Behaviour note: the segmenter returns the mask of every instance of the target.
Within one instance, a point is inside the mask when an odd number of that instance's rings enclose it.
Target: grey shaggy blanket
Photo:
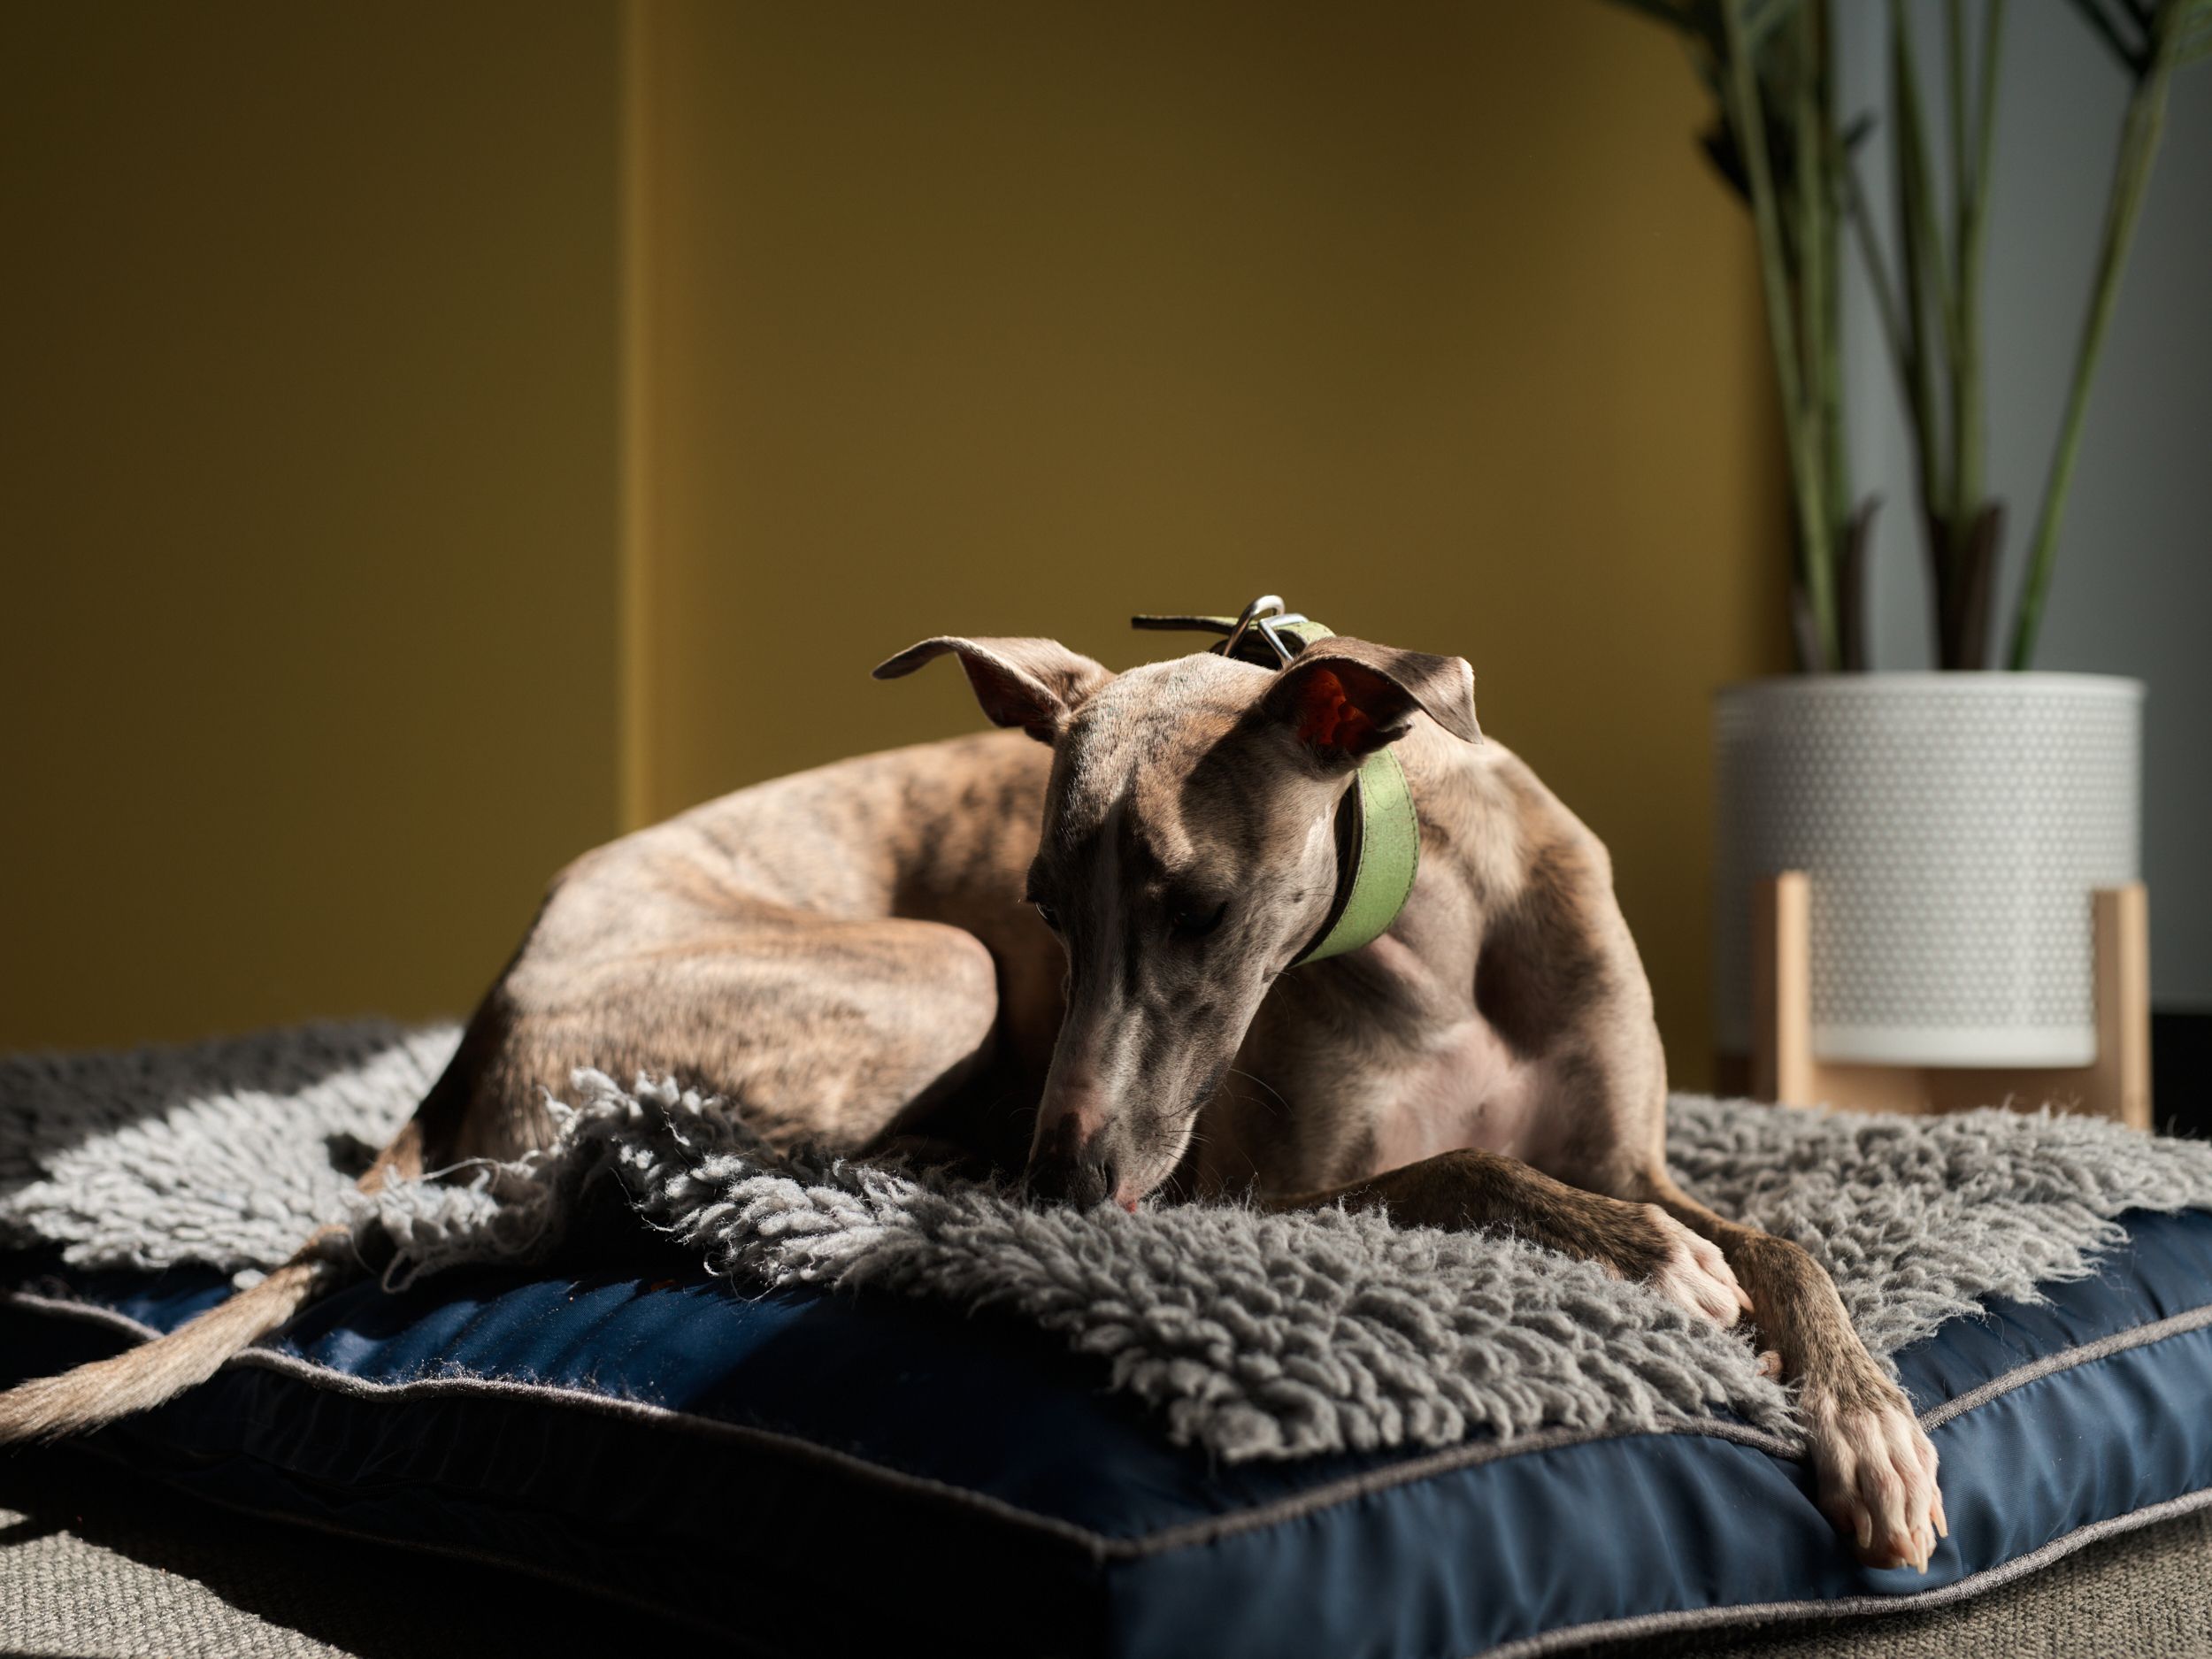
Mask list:
[[[1159,1411],[1170,1437],[1232,1461],[1522,1435],[1541,1428],[1645,1429],[1697,1423],[1791,1448],[1800,1440],[1788,1392],[1759,1374],[1748,1337],[1715,1330],[1637,1285],[1508,1236],[1395,1227],[1374,1214],[1266,1215],[1244,1206],[1147,1204],[1137,1213],[1030,1210],[1005,1193],[839,1159],[775,1156],[707,1102],[664,1084],[578,1072],[555,1148],[524,1160],[360,1197],[351,1178],[404,1118],[449,1056],[457,1032],[360,1023],[310,1026],[188,1047],[0,1061],[0,1242],[46,1243],[85,1268],[209,1263],[247,1278],[287,1256],[317,1224],[344,1217],[393,1284],[462,1261],[542,1258],[590,1194],[618,1188],[639,1215],[739,1286],[863,1286],[1029,1320],[1103,1362],[1110,1381]],[[1714,1208],[1802,1243],[1830,1270],[1868,1347],[1885,1356],[1991,1295],[2034,1297],[2037,1286],[2085,1275],[2126,1209],[2212,1208],[2212,1145],[2140,1137],[2098,1119],[1989,1110],[1930,1119],[1790,1110],[1684,1095],[1671,1102],[1669,1157],[1684,1186]]]

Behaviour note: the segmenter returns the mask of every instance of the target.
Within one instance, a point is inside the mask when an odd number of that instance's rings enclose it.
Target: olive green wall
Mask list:
[[[497,964],[549,870],[617,825],[828,757],[975,725],[956,673],[879,687],[867,666],[936,631],[1053,632],[1115,664],[1148,654],[1122,625],[1133,609],[1230,606],[1266,588],[1348,632],[1471,657],[1485,727],[1524,752],[1609,841],[1684,1077],[1705,1074],[1709,687],[1780,664],[1778,463],[1747,228],[1694,154],[1701,96],[1668,38],[1607,5],[780,7],[672,3],[498,9],[443,7],[10,13],[5,94],[9,219],[35,231],[6,288],[5,536],[16,605],[7,664],[12,783],[0,1043],[112,1041],[373,1006],[410,1015],[461,1006]]]
[[[489,979],[554,864],[616,831],[612,545],[618,531],[614,9],[400,0],[346,5],[13,4],[0,12],[0,531],[5,649],[0,656],[0,1046],[108,1042],[376,1009],[411,1016],[463,1006]]]

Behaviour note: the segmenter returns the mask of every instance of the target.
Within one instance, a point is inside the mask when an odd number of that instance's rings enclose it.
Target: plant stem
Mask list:
[[[1852,513],[1841,371],[1840,277],[1838,238],[1839,193],[1832,163],[1836,148],[1829,46],[1831,37],[1828,0],[1805,0],[1796,16],[1801,79],[1796,104],[1801,208],[1807,231],[1801,253],[1801,307],[1809,319],[1809,374],[1822,444],[1822,506],[1827,530],[1837,634],[1832,666],[1847,671],[1855,666],[1844,647],[1846,596],[1840,590],[1844,550]]]
[[[2031,548],[2028,577],[2020,598],[2008,666],[2024,671],[2032,662],[2055,557],[2056,541],[2071,481],[2089,391],[2162,132],[2167,96],[2180,43],[2182,0],[2162,0],[2155,27],[2155,47],[2146,73],[2131,96],[2119,152],[2092,298],[2077,353],[2066,407]]]
[[[1893,99],[1899,196],[1899,250],[1901,274],[1900,298],[1910,377],[1909,388],[1924,522],[1932,530],[1937,506],[1947,498],[1933,347],[1926,315],[1932,308],[1947,319],[1948,300],[1942,296],[1941,252],[1927,197],[1930,187],[1924,147],[1921,138],[1923,117],[1901,0],[1891,0]],[[1946,580],[1946,567],[1940,549],[1932,548],[1938,583]]]
[[[1977,113],[1979,125],[1975,173],[1978,220],[1985,219],[1993,144],[1997,74],[2007,0],[1987,0],[1985,13],[1985,27]]]
[[[1769,327],[1791,458],[1802,580],[1812,616],[1816,660],[1805,665],[1816,672],[1832,666],[1838,657],[1832,575],[1825,513],[1820,510],[1819,458],[1809,430],[1786,260],[1768,154],[1763,114],[1739,0],[1722,0],[1721,14],[1726,52],[1727,114],[1737,137],[1749,183]]]
[[[1971,173],[1962,174],[1959,262],[1960,359],[1955,369],[1955,450],[1957,458],[1955,498],[1962,515],[1974,516],[1982,506],[1985,436],[1980,303],[1982,294],[1996,104],[1996,81],[2006,0],[1986,0],[1978,105],[1974,117],[1979,126]],[[1963,92],[1963,70],[1955,80],[1955,93]]]
[[[1948,447],[1941,420],[1958,412],[1939,404],[1939,384],[1949,385],[1948,369],[1956,360],[1956,328],[1925,143],[1925,120],[1905,8],[1900,0],[1890,0],[1892,99],[1898,188],[1898,233],[1911,380],[1909,387],[1921,524],[1929,557],[1937,662],[1943,668],[1961,667],[1961,598],[1969,587],[1962,527],[1954,522]]]
[[[1966,135],[1969,113],[1966,97],[1966,58],[1963,0],[1946,0],[1946,65],[1947,77],[1947,126],[1954,191],[1955,238],[1962,245],[1972,189]]]
[[[1947,355],[1955,355],[1955,298],[1944,257],[1941,234],[1936,216],[1932,171],[1926,147],[1926,124],[1911,42],[1901,0],[1892,0],[1891,9],[1896,66],[1900,82],[1898,96],[1902,158],[1913,188],[1904,192],[1916,234],[1930,254],[1923,265],[1933,306],[1944,334]]]
[[[1808,447],[1819,461],[1818,474],[1806,482],[1832,541],[1834,524],[1828,479],[1832,408],[1827,373],[1833,361],[1827,335],[1822,248],[1822,220],[1815,101],[1810,88],[1815,50],[1810,37],[1811,6],[1800,4],[1788,21],[1794,72],[1788,84],[1794,175],[1787,202],[1794,220],[1796,320],[1799,328]]]
[[[1980,505],[1983,453],[1983,425],[1978,342],[1978,276],[1971,247],[1975,235],[1980,181],[1970,165],[1967,135],[1969,118],[1963,0],[1947,0],[1947,111],[1956,266],[1954,296],[1955,325],[1950,364],[1952,422],[1949,517],[1954,526],[1965,524]]]
[[[1834,161],[1847,213],[1856,235],[1881,329],[1901,382],[1909,394],[1913,373],[1906,335],[1896,297],[1882,259],[1880,247],[1854,161],[1847,153],[1839,153]]]

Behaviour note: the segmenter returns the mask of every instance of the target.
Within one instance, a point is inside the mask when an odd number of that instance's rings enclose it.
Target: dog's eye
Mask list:
[[[1048,928],[1056,933],[1060,931],[1061,923],[1059,914],[1052,906],[1041,901],[1031,901],[1039,918]]]
[[[1215,931],[1224,918],[1227,906],[1225,901],[1208,910],[1193,908],[1179,909],[1170,916],[1171,933],[1179,939],[1190,940],[1203,938]]]

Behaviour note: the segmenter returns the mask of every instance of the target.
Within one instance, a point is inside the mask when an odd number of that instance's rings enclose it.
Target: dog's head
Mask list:
[[[1039,1114],[1027,1177],[1033,1190],[1087,1204],[1111,1196],[1130,1208],[1175,1171],[1200,1110],[1220,1084],[1272,981],[1312,943],[1332,910],[1338,878],[1336,811],[1361,763],[1426,717],[1457,738],[1479,741],[1469,664],[1337,636],[1322,639],[1279,672],[1207,653],[1114,673],[1053,641],[941,637],[920,642],[876,668],[879,679],[904,675],[941,654],[957,655],[986,714],[1000,726],[1019,727],[1055,749],[1039,848],[1029,872],[1027,897],[1065,948],[1066,1010]]]

